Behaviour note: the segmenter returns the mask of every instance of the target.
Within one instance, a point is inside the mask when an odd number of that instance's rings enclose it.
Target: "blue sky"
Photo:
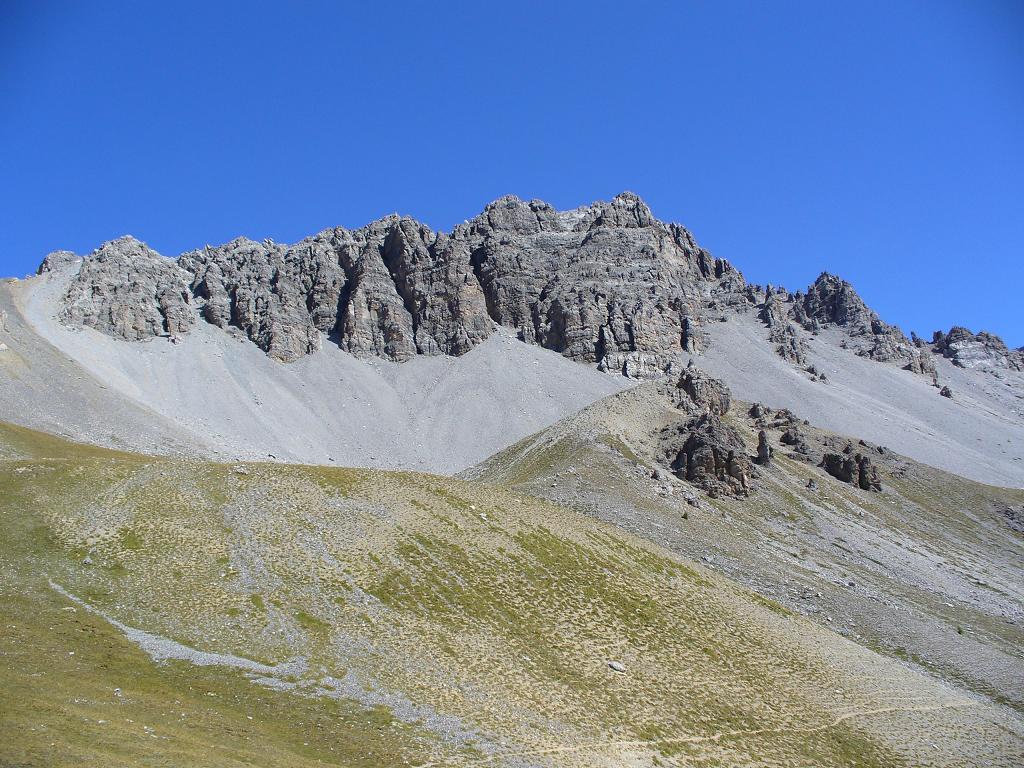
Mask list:
[[[659,217],[687,224],[706,248],[738,265],[750,280],[803,288],[825,269],[848,278],[883,318],[923,334],[955,322],[1000,333],[1014,347],[1024,343],[1024,2],[803,2],[233,3],[0,2],[0,274],[24,275],[52,248],[89,252],[104,240],[130,232],[166,255],[243,235],[289,242],[331,225],[357,226],[396,210],[446,230],[507,192],[569,208],[629,189],[644,197]]]

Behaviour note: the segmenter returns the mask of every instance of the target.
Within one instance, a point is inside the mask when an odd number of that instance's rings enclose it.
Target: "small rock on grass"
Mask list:
[[[619,673],[623,673],[627,670],[624,665],[617,661],[613,660],[608,662],[608,667],[612,670]]]

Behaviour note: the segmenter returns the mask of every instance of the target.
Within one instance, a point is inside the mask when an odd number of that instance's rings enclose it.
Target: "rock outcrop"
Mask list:
[[[720,380],[712,377],[691,363],[679,377],[675,389],[677,394],[675,402],[677,408],[701,414],[710,413],[720,416],[724,415],[729,411],[731,404],[731,394],[727,386]]]
[[[794,424],[787,427],[780,437],[780,442],[784,445],[789,446],[792,450],[791,458],[796,458],[800,460],[813,463],[817,454],[808,439],[799,426]]]
[[[745,445],[734,429],[724,424],[715,413],[706,413],[690,422],[678,433],[686,438],[675,454],[671,467],[678,477],[702,488],[712,496],[723,494],[744,495],[749,492],[752,469],[750,460],[745,454]]]
[[[561,213],[540,201],[525,202],[511,196],[492,203],[482,214],[452,235],[479,240],[473,249],[473,265],[484,291],[490,316],[498,323],[516,330],[522,339],[555,350],[577,360],[599,363],[603,369],[631,373],[662,373],[681,352],[693,352],[700,348],[699,315],[708,296],[715,291],[737,291],[743,287],[742,277],[727,262],[709,256],[682,226],[658,222],[640,198],[627,192],[612,201]]]
[[[60,315],[61,321],[73,326],[88,326],[109,335],[132,341],[140,341],[159,336],[176,339],[188,332],[195,320],[195,314],[190,304],[189,275],[172,260],[163,257],[134,238],[127,236],[106,243],[83,262],[78,275],[69,288]]]
[[[917,374],[927,376],[931,379],[934,385],[938,386],[938,373],[934,357],[928,350],[919,348],[916,342],[911,352],[910,362],[904,367],[910,371]]]
[[[665,462],[678,477],[704,490],[710,495],[745,495],[750,492],[755,474],[752,461],[746,454],[746,447],[738,431],[721,419],[730,409],[731,397],[728,389],[723,383],[691,365],[680,376],[673,395],[674,404],[686,415],[679,421],[662,430],[659,437]]]
[[[760,430],[758,434],[758,442],[756,463],[763,466],[770,465],[772,453],[772,449],[768,442],[767,434],[764,430]]]
[[[954,365],[967,369],[991,369],[1004,368],[1024,372],[1024,350],[1010,350],[1000,337],[983,331],[976,334],[961,326],[953,326],[947,334],[938,330],[934,333],[932,343],[934,351],[951,360]]]
[[[795,319],[808,330],[815,331],[826,325],[836,325],[845,327],[855,334],[869,334],[879,318],[867,306],[849,283],[830,273],[823,272],[802,296],[798,293],[794,308]]]
[[[747,414],[754,428],[759,428],[756,464],[766,466],[771,463],[772,451],[768,430],[779,431],[778,443],[791,449],[787,456],[792,459],[818,466],[837,479],[856,486],[864,490],[881,491],[882,487],[879,471],[869,453],[883,459],[891,459],[892,455],[886,448],[860,440],[857,449],[852,441],[822,432],[786,409],[776,411],[759,403],[754,403]],[[817,488],[817,483],[813,481],[807,486]]]
[[[330,228],[291,246],[242,238],[166,260],[131,237],[112,241],[84,259],[66,294],[60,316],[63,322],[135,341],[164,335],[177,340],[199,321],[240,332],[276,360],[289,363],[318,350],[326,340],[357,356],[403,361],[418,355],[463,355],[488,337],[498,324],[516,332],[522,340],[639,380],[675,376],[685,354],[702,352],[708,341],[707,322],[728,321],[730,311],[756,307],[779,356],[808,371],[809,335],[831,325],[845,330],[843,345],[873,360],[895,362],[938,383],[934,360],[922,340],[909,341],[900,330],[881,321],[846,281],[825,272],[803,293],[746,284],[738,270],[702,249],[682,225],[660,222],[640,198],[627,192],[609,201],[560,212],[542,201],[503,197],[448,234],[436,232],[409,217],[389,216],[358,229]],[[965,367],[1006,367],[1024,371],[1024,352],[1008,350],[997,337],[956,327],[947,334],[936,334],[935,350]],[[64,271],[79,259],[73,253],[58,250],[44,258],[38,273]]]
[[[791,322],[782,324],[776,324],[769,332],[769,342],[775,345],[776,353],[784,359],[798,366],[806,366],[807,342],[799,337],[798,332]]]
[[[913,357],[913,346],[900,329],[883,322],[874,311],[869,308],[849,283],[832,274],[822,273],[802,297],[798,296],[794,304],[794,318],[808,330],[816,331],[828,325],[841,326],[853,338],[862,340],[863,344],[858,350],[858,354],[878,361],[889,362],[908,360]]]
[[[45,257],[37,269],[37,276],[50,272],[63,269],[80,260],[81,258],[71,251],[63,250],[58,250],[50,253]]]
[[[237,327],[270,356],[287,363],[320,348],[320,331],[331,331],[335,323],[339,294],[346,280],[330,245],[318,237],[289,248],[265,240],[262,244],[242,237],[224,245],[184,254],[178,264],[192,274],[191,289],[199,301],[203,319],[221,328]]]
[[[869,491],[881,491],[882,487],[877,468],[868,456],[853,450],[852,446],[848,446],[843,453],[825,453],[820,465],[829,474],[839,480]]]
[[[928,352],[909,340],[899,328],[886,324],[870,309],[847,281],[828,273],[822,273],[805,293],[792,294],[767,286],[758,315],[769,329],[769,340],[781,357],[801,367],[806,367],[807,344],[793,323],[814,334],[829,326],[842,328],[850,339],[849,344],[858,355],[882,362],[903,362],[906,369],[937,379],[934,364]],[[748,292],[752,300],[757,296]]]
[[[382,252],[384,262],[411,317],[416,353],[431,355],[442,354],[459,356],[490,335],[495,325],[488,314],[483,292],[470,264],[470,242],[437,233],[409,218],[403,218],[392,228],[384,242]]]

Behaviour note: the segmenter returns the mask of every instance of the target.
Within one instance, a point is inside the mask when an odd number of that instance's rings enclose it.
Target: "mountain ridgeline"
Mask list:
[[[241,238],[167,259],[128,235],[106,243],[84,260],[67,292],[59,318],[70,327],[86,326],[134,342],[162,335],[177,341],[199,322],[240,330],[271,357],[289,363],[320,349],[324,336],[357,357],[377,357],[401,362],[418,355],[462,355],[487,338],[498,324],[514,330],[522,340],[636,378],[659,377],[685,353],[699,352],[706,343],[705,325],[726,318],[731,308],[756,306],[779,356],[803,367],[808,334],[830,325],[845,329],[857,354],[936,377],[931,349],[967,366],[1024,368],[1024,352],[1008,350],[997,337],[954,328],[949,334],[937,333],[932,347],[883,322],[844,280],[825,273],[804,293],[747,284],[738,269],[702,249],[684,226],[658,221],[640,197],[624,192],[610,201],[561,212],[543,202],[504,197],[488,205],[481,214],[445,235],[407,217],[388,216],[359,229],[330,228],[290,246]],[[60,250],[47,256],[38,271],[51,271],[79,261],[74,254]]]

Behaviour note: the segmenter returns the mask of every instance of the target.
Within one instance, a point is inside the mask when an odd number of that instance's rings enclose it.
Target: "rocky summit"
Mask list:
[[[65,296],[64,322],[133,341],[159,336],[178,338],[200,319],[220,328],[236,327],[274,359],[289,363],[320,348],[324,337],[356,356],[405,361],[417,355],[463,355],[489,336],[497,324],[514,330],[522,340],[632,376],[661,374],[678,354],[701,346],[701,320],[710,308],[742,297],[744,279],[731,265],[701,249],[685,227],[659,222],[639,197],[626,192],[612,200],[561,213],[544,202],[504,197],[449,234],[439,233],[410,218],[391,216],[356,230],[330,229],[290,246],[242,239],[165,259],[130,236],[107,243],[86,259]],[[40,273],[77,263],[72,254],[50,254],[40,268]]]

